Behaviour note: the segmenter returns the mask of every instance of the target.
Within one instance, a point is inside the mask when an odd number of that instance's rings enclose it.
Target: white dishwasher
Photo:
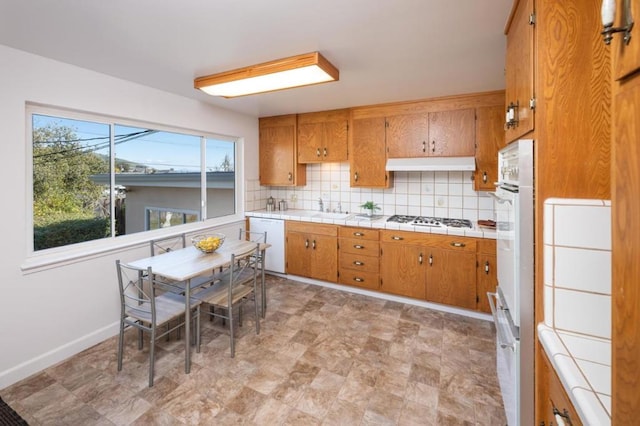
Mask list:
[[[285,273],[285,233],[284,220],[280,219],[276,219],[255,217],[249,217],[249,225],[251,232],[267,232],[267,243],[272,246],[266,252],[266,256],[265,269],[272,272]]]

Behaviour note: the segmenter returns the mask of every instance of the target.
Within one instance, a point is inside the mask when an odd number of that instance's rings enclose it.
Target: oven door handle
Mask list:
[[[492,192],[488,192],[488,195],[492,197],[500,204],[502,204],[507,203],[512,204],[512,201],[509,199],[507,199],[500,197],[494,193]]]
[[[498,319],[498,315],[496,305],[494,298],[497,302],[498,297],[498,293],[487,292],[487,295],[492,315],[496,329],[496,337],[497,341],[501,348],[505,349],[508,348],[515,352],[515,342],[510,344],[506,342],[505,336],[503,334],[504,329],[500,325]]]

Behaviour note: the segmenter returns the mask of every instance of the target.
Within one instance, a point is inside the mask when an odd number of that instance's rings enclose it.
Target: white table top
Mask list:
[[[144,269],[151,267],[154,274],[158,274],[167,278],[178,281],[184,281],[203,274],[211,274],[212,270],[228,265],[231,259],[231,255],[248,251],[255,247],[256,243],[243,240],[226,240],[222,246],[213,253],[203,253],[192,246],[154,256],[141,259],[127,263],[131,266]]]

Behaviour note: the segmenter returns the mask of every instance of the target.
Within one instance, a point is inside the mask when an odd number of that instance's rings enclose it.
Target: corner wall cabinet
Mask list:
[[[283,116],[265,117],[259,119],[259,160],[260,184],[266,186],[306,186],[306,165],[297,163],[297,116],[293,114]]]

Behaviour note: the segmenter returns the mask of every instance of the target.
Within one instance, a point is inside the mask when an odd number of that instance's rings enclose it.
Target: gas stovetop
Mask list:
[[[446,227],[463,228],[472,228],[472,224],[470,220],[432,217],[418,216],[397,215],[393,215],[386,221],[391,222],[402,223],[417,226],[424,226],[442,228]]]

